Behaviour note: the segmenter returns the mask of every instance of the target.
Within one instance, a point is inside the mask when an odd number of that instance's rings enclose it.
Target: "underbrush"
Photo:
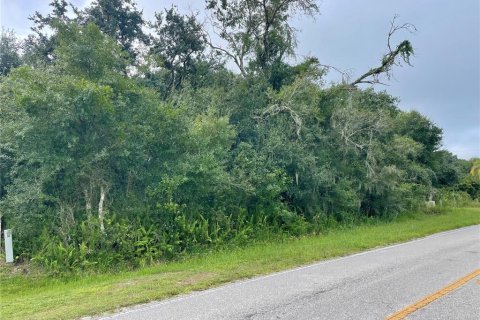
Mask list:
[[[298,212],[294,212],[281,205],[267,207],[251,212],[239,208],[232,214],[217,212],[206,214],[189,212],[177,204],[170,202],[161,206],[164,210],[157,213],[151,212],[125,215],[109,213],[105,220],[104,231],[100,228],[97,217],[91,215],[82,221],[76,221],[66,227],[45,227],[39,237],[32,239],[28,245],[31,251],[22,250],[22,243],[13,243],[17,250],[24,253],[16,258],[17,266],[29,266],[24,270],[36,269],[51,276],[64,277],[75,275],[133,270],[158,263],[183,260],[195,255],[201,255],[205,253],[244,247],[260,243],[277,242],[313,235],[324,235],[336,230],[352,228],[363,225],[374,225],[415,218],[415,216],[445,214],[452,207],[480,207],[478,200],[473,202],[467,192],[453,190],[439,190],[435,196],[436,206],[418,209],[419,203],[400,214],[368,216],[360,212],[343,211],[329,214],[322,212],[307,217]],[[126,217],[137,217],[133,220]]]
[[[282,242],[306,236],[317,235],[325,235],[336,230],[348,229],[363,225],[374,225],[406,220],[425,215],[438,215],[447,213],[450,209],[444,205],[424,209],[416,213],[412,212],[403,214],[396,217],[382,218],[344,213],[336,217],[320,213],[314,216],[308,221],[302,216],[283,210],[273,216],[259,214],[252,216],[248,219],[244,216],[218,216],[212,220],[201,217],[197,219],[189,219],[182,215],[175,216],[167,231],[163,225],[151,223],[147,226],[138,219],[132,222],[112,215],[105,223],[105,232],[101,231],[94,216],[81,223],[66,236],[51,235],[45,229],[38,242],[42,244],[31,259],[17,260],[17,267],[27,273],[31,270],[57,277],[69,277],[76,275],[132,270],[151,265],[171,261],[181,261],[190,257],[218,251],[231,250],[261,243]],[[476,204],[470,202],[471,207]]]
[[[195,290],[200,290],[231,281],[283,270],[321,260],[346,255],[376,247],[383,246],[421,237],[438,232],[480,223],[480,210],[476,208],[451,208],[441,210],[435,214],[413,213],[402,215],[391,221],[372,219],[365,220],[361,225],[337,224],[320,235],[293,236],[286,234],[270,234],[270,238],[254,239],[237,247],[232,241],[223,245],[185,253],[174,260],[166,262],[155,261],[151,265],[133,270],[125,270],[113,269],[101,272],[92,268],[88,268],[81,272],[56,274],[55,278],[46,273],[44,267],[29,265],[3,266],[0,270],[0,313],[3,317],[11,319],[72,319],[95,314],[134,304],[166,298]]]

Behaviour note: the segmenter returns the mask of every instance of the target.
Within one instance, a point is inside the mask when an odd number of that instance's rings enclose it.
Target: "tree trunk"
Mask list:
[[[103,185],[100,188],[100,198],[98,206],[98,213],[100,228],[100,229],[103,234],[105,229],[104,224],[104,202],[106,194],[106,191]]]
[[[92,209],[91,194],[87,188],[84,189],[85,203],[85,208],[87,216],[89,217],[91,214]]]

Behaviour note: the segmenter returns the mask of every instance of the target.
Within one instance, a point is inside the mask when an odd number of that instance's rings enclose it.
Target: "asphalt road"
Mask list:
[[[414,241],[326,261],[299,268],[235,283],[171,299],[135,307],[102,319],[129,319],[133,320],[162,319],[257,319],[383,319],[462,278],[480,268],[480,226],[474,226],[436,234]],[[408,315],[406,319],[480,319],[480,276],[477,276],[454,291],[441,297],[422,308]]]

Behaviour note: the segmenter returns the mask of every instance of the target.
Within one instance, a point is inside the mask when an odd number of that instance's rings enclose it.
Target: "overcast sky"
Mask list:
[[[417,110],[429,118],[444,130],[443,146],[460,157],[467,159],[480,156],[480,0],[361,0],[324,0],[319,2],[321,14],[314,19],[303,18],[292,21],[298,31],[298,48],[299,60],[303,56],[317,56],[323,64],[333,65],[342,70],[350,69],[353,77],[361,75],[369,68],[377,65],[386,48],[386,37],[391,19],[397,14],[401,23],[406,22],[414,24],[419,31],[415,34],[401,33],[395,39],[399,41],[406,38],[412,41],[415,51],[415,56],[412,61],[413,67],[394,68],[395,79],[389,82],[389,87],[377,87],[377,90],[384,90],[401,99],[399,107],[404,110]],[[15,30],[18,35],[28,35],[31,24],[27,17],[35,11],[45,13],[49,12],[49,0],[0,0],[1,26]],[[144,16],[148,19],[153,19],[155,12],[175,4],[182,10],[202,10],[204,0],[185,1],[137,0],[138,7],[144,11]],[[83,7],[92,0],[71,0],[76,6]],[[328,78],[332,82],[340,79],[336,74],[331,73]]]

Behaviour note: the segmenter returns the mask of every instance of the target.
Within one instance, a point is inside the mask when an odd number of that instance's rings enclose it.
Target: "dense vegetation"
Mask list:
[[[73,319],[97,315],[131,305],[168,298],[172,296],[205,289],[224,283],[285,270],[319,261],[421,237],[445,230],[449,230],[479,223],[480,208],[446,208],[441,214],[421,213],[403,215],[394,221],[371,219],[369,224],[358,225],[346,228],[337,228],[319,236],[313,234],[297,238],[285,236],[258,243],[252,243],[247,246],[222,248],[186,257],[180,260],[154,264],[133,270],[123,270],[116,272],[91,273],[76,275],[69,273],[61,278],[53,278],[41,269],[31,265],[28,269],[29,273],[25,275],[26,265],[13,267],[0,265],[0,313],[2,317],[13,320]]]
[[[69,7],[65,0],[53,0],[51,13],[45,16],[39,13],[32,15],[34,33],[19,44],[12,32],[2,31],[0,65],[0,207],[2,226],[14,229],[17,260],[30,259],[55,271],[133,266],[178,256],[186,252],[226,244],[237,244],[279,233],[296,236],[323,230],[338,223],[356,223],[369,219],[386,219],[421,209],[429,199],[446,202],[460,202],[478,198],[480,193],[478,163],[458,159],[447,151],[441,149],[442,130],[418,112],[403,112],[398,107],[398,100],[387,93],[361,88],[360,84],[377,84],[382,76],[389,77],[393,66],[408,62],[413,52],[410,42],[404,41],[395,46],[389,42],[391,33],[400,30],[393,24],[388,39],[388,51],[377,68],[373,68],[355,81],[326,85],[322,79],[331,67],[321,65],[314,56],[296,64],[288,63],[295,50],[295,33],[288,20],[294,14],[314,15],[319,9],[313,0],[264,1],[252,0],[206,1],[206,12],[211,16],[209,28],[198,22],[195,15],[181,15],[174,7],[157,14],[155,22],[146,22],[132,0],[97,0],[84,10]],[[227,68],[228,63],[235,65],[238,72]]]

